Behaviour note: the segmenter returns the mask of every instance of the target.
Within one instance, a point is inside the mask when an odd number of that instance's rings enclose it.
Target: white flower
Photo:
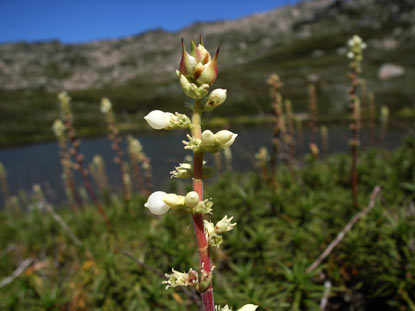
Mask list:
[[[225,130],[221,130],[214,135],[216,140],[222,148],[225,148],[231,146],[234,142],[237,136],[238,135],[231,132],[232,131]]]
[[[227,94],[227,90],[225,89],[221,89],[219,88],[214,90],[209,94],[208,99],[220,104],[224,102],[226,99]]]
[[[58,119],[54,121],[52,128],[56,137],[60,137],[64,134],[65,130],[65,127],[62,121]]]
[[[178,113],[174,114],[169,112],[165,112],[158,110],[154,110],[147,114],[144,118],[150,126],[154,129],[165,129],[170,130],[178,128],[189,128],[191,124],[190,119],[184,114],[180,114]]]
[[[163,198],[167,195],[165,192],[161,191],[157,191],[155,192],[154,192],[149,196],[147,202],[143,205],[146,207],[150,210],[150,212],[156,215],[162,215],[166,213],[170,208],[163,200]]]
[[[162,282],[163,284],[167,284],[166,288],[167,290],[170,286],[172,288],[180,286],[196,286],[198,283],[198,274],[195,270],[191,269],[186,273],[181,272],[177,271],[173,268],[171,274],[164,274],[167,278],[167,280]]]
[[[210,147],[214,145],[215,141],[215,137],[211,130],[204,130],[202,134],[201,135],[201,140],[202,146],[206,147]]]
[[[170,124],[171,117],[174,116],[173,114],[164,112],[159,110],[154,110],[147,114],[144,118],[150,126],[154,129],[163,129],[169,126]]]
[[[203,107],[205,111],[210,111],[212,110],[223,103],[226,99],[227,95],[227,90],[225,89],[214,89],[208,96],[206,102]]]
[[[187,193],[185,197],[185,202],[184,202],[187,207],[192,208],[198,205],[200,201],[200,199],[198,193],[194,191],[190,191],[192,192]]]
[[[363,42],[361,38],[357,35],[354,35],[352,39],[354,44],[359,45]]]
[[[216,223],[215,230],[217,233],[221,233],[229,231],[233,229],[236,225],[236,223],[231,223],[233,217],[224,216],[223,219]]]
[[[222,244],[223,240],[222,236],[217,234],[215,227],[213,223],[206,220],[204,220],[204,226],[206,239],[207,239],[210,246],[213,246],[218,247]]]
[[[347,55],[348,58],[350,59],[354,58],[354,53],[352,52],[348,52]]]
[[[180,163],[174,170],[170,172],[171,176],[171,178],[175,177],[176,178],[191,178],[193,175],[193,169],[192,164],[188,163]]]
[[[255,311],[258,307],[258,306],[251,304],[247,304],[245,305],[241,308],[236,311]]]
[[[109,112],[112,108],[112,104],[111,103],[107,98],[103,98],[101,102],[101,104],[100,109],[101,113],[105,114]]]
[[[58,99],[63,103],[69,103],[71,99],[67,93],[66,91],[63,91],[58,94]]]

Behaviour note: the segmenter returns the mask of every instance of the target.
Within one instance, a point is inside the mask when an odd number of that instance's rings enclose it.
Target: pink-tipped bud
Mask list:
[[[195,44],[197,43],[191,40],[191,50],[190,54],[186,51],[183,38],[182,41],[182,56],[180,64],[179,73],[184,76],[188,79],[190,83],[194,83],[198,86],[205,84],[209,86],[213,84],[217,77],[218,72],[217,67],[217,59],[219,52],[219,47],[217,50],[215,55],[213,59],[212,59],[210,54],[204,46],[202,42],[199,44]]]
[[[200,44],[197,46],[198,54],[197,52],[198,58],[196,58],[197,61],[203,64],[207,64],[211,59],[210,53],[208,51],[202,44]]]
[[[198,69],[196,65],[194,76],[196,83],[200,85],[205,84],[212,85],[215,81],[217,77],[218,73],[217,64],[217,59],[219,52],[219,48],[218,48],[214,58],[212,59],[201,68],[200,66]]]
[[[194,70],[195,65],[196,67],[197,62],[196,58],[191,55],[186,51],[184,43],[184,42],[183,38],[181,42],[182,44],[182,56],[180,64],[180,73],[187,77],[187,78],[191,78]]]

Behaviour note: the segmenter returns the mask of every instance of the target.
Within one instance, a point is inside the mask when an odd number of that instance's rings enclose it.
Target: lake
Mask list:
[[[57,143],[50,142],[5,149],[0,149],[0,159],[8,173],[8,181],[11,194],[17,194],[19,188],[30,192],[33,184],[37,183],[41,184],[50,202],[61,202],[64,198],[62,182],[60,177],[62,172],[59,157],[59,149]],[[153,176],[154,188],[162,190],[166,185],[169,179],[169,173],[178,163],[183,162],[185,155],[192,153],[188,150],[184,150],[181,142],[185,137],[186,132],[179,130],[172,131],[158,131],[139,133],[132,136],[139,139],[143,146],[144,151],[151,160]],[[234,170],[251,170],[254,166],[254,155],[262,145],[270,150],[271,144],[271,126],[266,126],[251,128],[237,128],[232,130],[239,134],[232,148]],[[120,189],[120,180],[118,167],[113,162],[113,154],[110,141],[105,137],[83,139],[80,148],[81,152],[85,154],[85,164],[89,163],[94,155],[99,154],[104,158],[110,182],[115,188]],[[346,124],[329,125],[329,153],[348,151],[348,141],[350,137],[350,132]],[[410,134],[410,125],[396,125],[388,129],[383,144],[388,149],[393,149],[400,145],[405,137]],[[310,131],[306,126],[303,130],[303,145],[296,145],[296,155],[304,155],[308,150],[307,146],[310,136]],[[361,144],[363,150],[374,145],[370,133],[366,128],[361,130]],[[213,165],[212,156],[207,156],[208,165]],[[318,145],[321,146],[319,131],[316,136]],[[122,148],[126,146],[125,137],[123,137]]]

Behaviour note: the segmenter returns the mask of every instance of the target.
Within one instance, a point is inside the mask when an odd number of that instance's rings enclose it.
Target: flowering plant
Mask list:
[[[204,311],[232,311],[228,306],[222,307],[214,305],[212,279],[214,266],[212,266],[209,254],[209,246],[219,247],[223,240],[222,234],[233,229],[237,224],[232,222],[233,217],[224,216],[216,225],[204,217],[212,213],[213,200],[203,198],[203,180],[206,176],[203,158],[206,152],[216,153],[231,146],[235,141],[237,135],[227,130],[222,130],[216,133],[209,130],[202,131],[201,124],[201,119],[203,111],[210,111],[223,104],[226,99],[227,91],[223,89],[215,89],[209,93],[210,88],[217,78],[217,61],[219,53],[219,47],[213,58],[204,46],[201,39],[199,44],[191,40],[191,52],[188,54],[182,39],[182,56],[179,68],[176,72],[183,92],[192,100],[185,105],[193,111],[191,119],[184,114],[166,112],[155,110],[146,115],[145,119],[153,129],[163,129],[170,130],[180,128],[189,129],[188,141],[183,141],[185,148],[193,151],[193,163],[181,163],[171,173],[172,177],[179,178],[193,178],[193,190],[184,196],[160,191],[152,192],[145,205],[154,215],[162,215],[171,210],[180,210],[191,214],[193,222],[200,260],[200,271],[190,269],[186,274],[172,269],[172,273],[166,274],[167,280],[163,282],[167,288],[181,286],[192,286],[200,293]],[[249,304],[242,307],[239,311],[253,311],[257,309],[256,305]]]

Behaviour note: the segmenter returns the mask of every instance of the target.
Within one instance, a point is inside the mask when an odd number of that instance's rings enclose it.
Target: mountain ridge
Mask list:
[[[56,107],[56,92],[67,89],[73,99],[73,106],[79,125],[86,128],[80,131],[85,134],[100,133],[100,117],[97,106],[103,96],[109,97],[113,102],[121,124],[125,130],[137,129],[137,121],[149,110],[156,109],[181,111],[184,99],[175,72],[179,65],[181,51],[179,39],[197,39],[201,33],[209,51],[214,51],[220,44],[219,68],[220,74],[214,87],[228,88],[228,101],[216,112],[218,116],[247,115],[251,116],[270,112],[268,90],[265,80],[271,72],[277,72],[284,82],[283,95],[291,99],[296,112],[307,112],[308,102],[307,88],[311,77],[319,77],[316,83],[320,114],[324,115],[347,112],[348,64],[346,43],[353,34],[359,34],[369,46],[364,53],[362,78],[366,80],[369,91],[374,93],[376,106],[388,105],[393,113],[413,104],[413,88],[415,61],[413,57],[415,53],[415,10],[410,0],[389,1],[385,0],[311,0],[234,20],[194,23],[174,33],[159,29],[122,38],[78,44],[64,44],[54,41],[35,43],[0,44],[0,142],[31,141],[33,137],[50,137],[50,123],[59,116]],[[379,74],[382,68],[395,68],[400,75],[385,79]]]

